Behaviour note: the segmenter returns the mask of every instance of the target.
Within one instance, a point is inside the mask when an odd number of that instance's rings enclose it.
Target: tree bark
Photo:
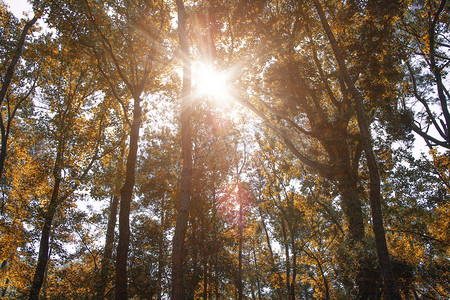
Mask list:
[[[283,218],[281,220],[281,226],[283,238],[283,242],[285,250],[285,254],[286,268],[285,273],[286,271],[286,292],[289,298],[290,292],[290,263],[289,244],[287,239],[287,235],[285,225]]]
[[[97,289],[97,293],[96,298],[100,300],[104,299],[107,282],[108,277],[110,273],[113,248],[114,240],[114,234],[116,223],[119,198],[116,194],[111,199],[110,207],[109,212],[110,212],[107,225],[107,229],[105,242],[104,253],[100,272],[100,276]]]
[[[208,299],[208,261],[205,257],[204,261],[204,265],[203,280],[203,299],[206,300]]]
[[[164,230],[166,226],[166,214],[165,199],[165,195],[163,195],[163,199],[162,199],[160,215],[161,222],[160,227],[161,227],[161,231],[158,238],[159,242],[158,249],[158,263],[157,284],[157,299],[160,300],[162,299],[162,280],[164,264],[164,254],[163,256],[164,247],[163,242],[164,244]]]
[[[295,300],[295,289],[297,273],[297,253],[295,243],[295,239],[294,230],[295,229],[291,228],[291,238],[292,256],[293,254],[292,263],[292,277],[290,289],[290,298],[291,300]]]
[[[256,275],[257,286],[258,296],[258,300],[261,300],[261,286],[259,276],[259,271],[257,258],[255,248],[253,244],[252,249],[253,255],[255,267]]]
[[[5,286],[2,291],[0,298],[1,298],[5,297],[9,284],[9,278],[7,278],[5,284]]]
[[[275,260],[273,250],[272,248],[270,239],[266,224],[265,223],[264,218],[262,214],[261,210],[258,206],[258,211],[261,218],[261,223],[263,227],[264,233],[265,231],[265,236],[268,249],[270,254],[271,262],[273,269],[275,269]],[[277,295],[279,300],[280,300],[284,297],[282,297],[282,293],[280,288],[277,288]],[[282,282],[282,279],[280,274],[277,269],[276,271],[279,282]]]
[[[183,281],[184,273],[183,269],[184,255],[184,246],[190,207],[192,172],[192,144],[191,121],[191,64],[189,58],[189,52],[186,31],[186,11],[182,0],[176,0],[178,15],[178,33],[183,62],[183,82],[181,108],[181,136],[182,158],[183,163],[181,177],[178,212],[173,240],[172,257],[172,300],[180,300],[185,299]]]
[[[243,235],[243,212],[241,196],[239,190],[238,190],[239,212],[239,218],[238,222],[239,227],[238,238],[239,247],[238,252],[238,274],[237,279],[238,295],[238,299],[241,300],[243,299],[243,295],[242,276],[242,257]]]
[[[6,160],[7,150],[7,145],[9,132],[7,132],[6,128],[5,128],[2,116],[0,116],[0,120],[1,140],[0,159],[0,183],[2,178],[4,168],[4,164]]]
[[[58,196],[59,192],[60,184],[62,180],[60,175],[62,163],[62,142],[60,142],[53,172],[54,180],[55,180],[50,201],[44,220],[44,225],[41,234],[40,244],[38,257],[38,261],[34,275],[31,289],[29,297],[30,300],[34,300],[39,299],[39,294],[44,281],[45,271],[48,263],[49,241],[53,219],[59,202]]]
[[[130,237],[130,226],[129,222],[131,203],[135,180],[135,169],[137,160],[137,156],[140,126],[142,121],[141,118],[140,95],[134,97],[133,124],[132,122],[129,143],[129,151],[126,164],[125,181],[120,191],[121,198],[120,201],[119,224],[119,233],[117,250],[116,267],[115,291],[116,291],[115,299],[121,299],[125,300],[128,298],[127,283],[127,262]]]
[[[385,295],[388,299],[401,299],[392,266],[388,250],[386,241],[382,215],[381,201],[380,182],[378,166],[373,150],[370,131],[363,102],[363,97],[359,91],[355,87],[354,82],[349,73],[346,64],[334,35],[330,28],[324,12],[321,5],[318,0],[313,0],[313,3],[319,15],[320,20],[327,36],[339,67],[339,70],[342,75],[355,103],[356,112],[361,135],[362,142],[368,166],[370,178],[370,205],[372,213],[372,220],[379,262],[383,279]]]
[[[100,300],[104,299],[108,278],[111,272],[112,263],[113,255],[112,257],[113,252],[115,229],[117,221],[117,214],[119,202],[119,196],[121,184],[123,177],[124,160],[125,142],[122,142],[120,148],[120,155],[118,159],[118,164],[116,172],[116,179],[114,191],[111,199],[108,219],[103,258],[101,265],[100,275],[99,280],[97,285],[96,298]]]
[[[346,174],[338,177],[337,184],[341,196],[342,206],[346,220],[347,218],[348,229],[351,238],[353,242],[362,243],[365,235],[364,228],[364,217],[363,215],[361,198],[358,190],[356,178],[348,174]]]
[[[22,31],[19,39],[12,59],[7,69],[3,79],[2,86],[0,92],[0,107],[1,107],[6,96],[7,91],[11,83],[14,74],[15,68],[21,56],[26,37],[30,28],[35,24],[38,19],[37,13],[31,20],[27,21]]]

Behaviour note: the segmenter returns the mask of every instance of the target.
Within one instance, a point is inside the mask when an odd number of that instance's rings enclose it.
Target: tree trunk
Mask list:
[[[203,299],[206,300],[208,299],[208,262],[206,258],[204,261],[204,263],[203,286]]]
[[[252,249],[254,260],[256,274],[257,286],[258,296],[258,300],[261,300],[261,286],[259,276],[259,271],[257,259],[256,253],[254,245],[253,244]]]
[[[100,300],[104,299],[108,278],[111,272],[112,264],[115,229],[117,221],[117,214],[119,202],[119,198],[120,188],[123,177],[123,173],[124,165],[123,166],[124,158],[125,144],[121,142],[120,155],[118,161],[114,194],[113,194],[111,199],[109,213],[105,243],[103,259],[101,264],[101,268],[99,281],[97,285],[96,298]]]
[[[128,298],[127,287],[127,262],[130,237],[130,229],[129,220],[132,196],[135,182],[135,170],[137,159],[138,146],[140,125],[141,125],[141,111],[139,95],[134,97],[133,123],[132,122],[129,143],[129,151],[126,164],[125,178],[125,182],[120,191],[121,198],[120,201],[119,224],[119,232],[116,263],[116,272],[115,289],[116,293],[115,298],[125,300]]]
[[[112,256],[114,241],[114,234],[116,223],[119,198],[116,194],[111,199],[110,207],[109,212],[110,212],[107,225],[107,229],[105,242],[104,253],[102,262],[101,267],[100,276],[97,288],[97,292],[96,299],[104,299],[105,291],[108,279],[111,269],[111,264]]]
[[[186,31],[186,11],[182,0],[176,0],[178,15],[178,33],[181,49],[183,61],[183,83],[181,107],[181,136],[182,158],[183,163],[181,177],[178,213],[173,241],[172,258],[172,300],[180,300],[185,299],[183,281],[184,273],[183,269],[184,253],[184,246],[190,207],[192,172],[192,146],[191,119],[191,64],[189,58],[189,52]]]
[[[19,60],[22,53],[24,43],[29,30],[36,22],[38,18],[37,13],[33,18],[26,23],[22,31],[19,39],[12,59],[5,73],[0,92],[0,107],[1,107],[6,96],[7,91],[11,83],[12,77],[13,77],[15,68]]]
[[[0,116],[0,121],[1,137],[1,141],[0,160],[0,182],[2,181],[2,177],[4,168],[4,164],[6,160],[7,148],[8,137],[8,133],[4,125],[3,118],[4,117]]]
[[[281,219],[281,226],[283,238],[283,242],[285,250],[286,270],[285,269],[286,275],[286,291],[287,295],[289,295],[290,287],[290,262],[289,247],[287,239],[287,235],[284,221],[285,220]]]
[[[2,293],[0,297],[0,299],[4,297],[5,297],[9,283],[9,278],[7,278],[5,284],[4,289],[3,287]],[[0,265],[0,270],[1,270],[6,266],[7,262],[7,260],[3,260],[1,264]]]
[[[43,283],[49,256],[49,240],[54,216],[60,200],[58,196],[61,182],[62,181],[61,172],[63,161],[63,152],[65,144],[63,137],[59,140],[53,172],[54,184],[50,200],[47,211],[44,217],[44,224],[42,229],[39,250],[37,266],[33,278],[33,280],[29,298],[31,300],[39,299],[39,294]]]
[[[238,260],[239,258],[238,265],[238,274],[237,279],[238,295],[238,299],[241,300],[243,299],[243,295],[242,276],[242,257],[243,235],[243,212],[241,196],[238,189],[239,209],[239,228],[238,237],[239,241]]]
[[[45,215],[44,224],[41,235],[37,266],[34,275],[31,289],[29,299],[32,300],[39,299],[39,294],[43,283],[48,260],[49,241],[53,219],[58,205],[58,196],[61,180],[60,176],[56,176],[51,198],[48,209]]]
[[[1,297],[0,298],[1,298],[5,297],[7,290],[7,289],[9,285],[9,279],[8,277],[5,283],[5,286],[2,291]]]
[[[295,229],[291,228],[291,238],[292,256],[293,254],[292,263],[292,277],[290,289],[290,299],[293,300],[295,299],[295,290],[297,271],[297,265],[296,267],[297,261],[297,256],[295,244],[295,239],[294,230]]]
[[[260,215],[261,219],[261,223],[263,227],[265,234],[266,241],[267,245],[270,255],[272,267],[275,269],[275,260],[273,250],[271,244],[270,238],[268,232],[267,227],[265,223],[264,218],[262,214],[261,210],[258,206],[258,211]],[[284,297],[282,297],[281,289],[276,287],[278,299],[280,300]],[[279,282],[282,282],[282,279],[280,274],[277,269],[276,271]]]
[[[164,245],[163,246],[164,240],[164,233],[166,218],[165,211],[166,213],[165,202],[165,194],[162,199],[160,216],[161,222],[161,230],[160,235],[158,239],[159,240],[158,251],[158,264],[157,285],[157,299],[160,300],[162,299],[162,279],[164,263],[164,257],[163,253]]]
[[[368,166],[370,178],[370,204],[372,215],[373,230],[374,232],[378,257],[384,284],[385,295],[387,299],[401,299],[392,266],[387,246],[382,216],[379,172],[377,162],[373,151],[370,131],[363,102],[363,98],[359,91],[357,90],[349,73],[337,42],[330,28],[324,12],[321,5],[318,0],[312,0],[315,6],[326,34],[330,43],[341,73],[350,92],[354,100],[362,142]]]
[[[344,174],[338,178],[337,183],[338,188],[341,196],[342,206],[345,216],[347,220],[348,229],[350,234],[351,239],[355,242],[362,243],[365,235],[364,228],[364,218],[362,208],[362,204],[360,195],[358,191],[357,183],[357,179],[353,176],[349,174]]]

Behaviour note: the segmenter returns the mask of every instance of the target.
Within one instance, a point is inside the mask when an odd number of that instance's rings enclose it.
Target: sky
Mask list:
[[[23,12],[30,12],[29,16],[33,15],[31,14],[32,10],[31,5],[29,4],[27,0],[3,0],[9,7],[10,9],[16,17],[20,19],[21,18],[25,15],[24,14]]]

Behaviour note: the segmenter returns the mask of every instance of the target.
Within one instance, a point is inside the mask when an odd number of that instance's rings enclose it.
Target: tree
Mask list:
[[[265,75],[262,82],[255,89],[263,101],[255,101],[254,105],[244,100],[240,101],[257,113],[284,141],[288,147],[301,161],[326,178],[334,181],[341,193],[342,207],[345,213],[350,234],[355,243],[364,243],[365,236],[364,227],[363,203],[358,190],[358,169],[363,149],[365,154],[371,176],[371,204],[375,235],[380,256],[384,276],[387,289],[394,290],[393,277],[390,271],[386,245],[383,229],[379,199],[379,181],[375,157],[371,154],[370,137],[367,120],[364,116],[363,96],[355,87],[354,78],[358,78],[360,87],[374,103],[380,103],[373,91],[383,89],[385,93],[384,97],[389,97],[389,92],[395,91],[395,81],[371,85],[369,79],[375,72],[387,78],[396,78],[385,71],[387,59],[381,63],[369,65],[369,72],[363,72],[362,67],[364,62],[371,57],[382,52],[381,48],[374,48],[372,52],[361,51],[368,38],[382,40],[393,30],[390,22],[379,30],[374,26],[383,15],[389,20],[393,20],[400,10],[394,3],[389,11],[387,3],[379,13],[375,3],[367,3],[367,19],[360,26],[355,23],[364,5],[359,6],[355,3],[346,7],[337,5],[327,7],[330,16],[326,17],[320,2],[315,1],[312,6],[305,3],[288,3],[277,5],[266,4],[267,10],[257,6],[248,8],[248,13],[263,14],[267,11],[277,12],[248,22],[267,37],[271,27],[276,29],[278,34],[272,36],[269,43],[260,44],[261,49],[275,49],[268,55],[254,57],[261,61],[255,71]],[[315,156],[300,149],[312,145],[314,140],[319,140],[318,148],[320,155]],[[347,61],[351,68],[351,76],[340,52],[344,50],[356,55]],[[334,18],[340,22],[333,22],[333,29],[339,32],[339,46],[327,18]],[[361,275],[357,278],[361,295],[365,294]],[[293,137],[297,135],[302,137],[301,143]],[[343,28],[355,28],[347,31]],[[268,48],[273,42],[274,48]],[[353,103],[357,109],[355,114]]]
[[[28,98],[33,91],[36,85],[36,78],[33,83],[31,74],[27,73],[25,69],[33,69],[29,66],[20,70],[22,74],[22,83],[17,84],[17,80],[13,81],[14,75],[18,73],[16,69],[23,52],[23,48],[27,47],[26,40],[28,33],[39,18],[39,14],[35,13],[34,17],[30,20],[26,21],[20,33],[18,30],[19,22],[7,9],[1,2],[0,11],[2,23],[2,37],[4,37],[2,48],[3,57],[1,62],[2,68],[2,85],[0,91],[0,107],[3,111],[3,105],[6,98],[6,117],[3,116],[3,112],[0,116],[1,144],[0,155],[0,179],[2,178],[7,152],[8,141],[11,129],[12,123],[17,111]],[[17,91],[17,87],[15,93],[11,91],[11,84],[20,86],[23,85],[24,92]],[[23,83],[28,81],[27,77],[32,80],[25,85]]]
[[[182,0],[176,0],[178,19],[178,34],[183,64],[183,78],[181,98],[181,140],[182,162],[182,170],[180,182],[180,187],[177,220],[173,239],[172,254],[172,299],[177,300],[185,299],[185,290],[183,284],[183,276],[184,246],[190,207],[191,190],[192,174],[193,170],[192,161],[192,146],[191,119],[192,110],[191,105],[192,100],[191,81],[191,65],[189,57],[189,48],[186,29],[186,10]]]
[[[100,146],[104,139],[105,118],[104,111],[100,105],[97,112],[91,111],[97,114],[88,121],[83,120],[90,118],[84,111],[84,107],[95,100],[95,74],[88,74],[89,63],[84,56],[78,57],[78,64],[83,67],[77,68],[70,64],[75,60],[75,52],[68,51],[63,45],[60,49],[54,49],[52,55],[54,59],[54,68],[48,74],[46,83],[43,87],[43,97],[42,102],[46,103],[53,117],[49,119],[48,142],[55,144],[53,166],[51,174],[52,186],[48,199],[44,201],[46,208],[43,215],[43,224],[40,241],[38,260],[29,299],[37,299],[43,283],[49,255],[49,241],[52,230],[53,221],[58,208],[70,197],[87,175],[93,164],[100,156]],[[84,153],[84,158],[74,155]],[[60,102],[54,102],[50,99],[60,99]],[[106,146],[103,150],[108,151]]]
[[[135,181],[135,173],[138,151],[139,133],[143,118],[142,109],[142,102],[144,94],[157,85],[156,77],[161,66],[156,63],[162,43],[162,34],[168,30],[169,22],[168,10],[164,1],[150,2],[133,1],[108,3],[104,6],[102,0],[91,4],[87,1],[73,3],[52,3],[50,17],[62,32],[90,50],[97,61],[97,68],[104,77],[109,87],[109,91],[123,107],[125,119],[130,127],[129,149],[126,161],[125,180],[121,190],[119,221],[119,241],[117,249],[116,274],[116,299],[127,299],[127,259],[130,235],[129,220],[132,197]],[[132,120],[128,118],[130,97],[134,101],[132,111]],[[116,80],[120,80],[123,85],[116,86]]]
[[[0,90],[0,106],[3,106],[3,102],[6,96],[8,89],[10,86],[15,70],[16,66],[20,59],[22,54],[23,49],[28,32],[37,21],[39,17],[39,13],[35,13],[34,17],[30,20],[26,21],[20,35],[17,40],[14,51],[11,51],[9,55],[10,59],[9,63],[3,62],[8,65],[2,79],[2,86]],[[3,20],[12,19],[17,25],[17,21],[11,13],[6,11],[6,8],[2,2],[1,11]],[[6,36],[7,33],[7,29],[11,25],[4,24],[6,25],[3,29]],[[13,30],[17,29],[12,26]]]
[[[376,158],[373,151],[372,142],[372,138],[366,113],[363,100],[363,96],[356,88],[354,82],[349,73],[339,46],[329,25],[319,0],[314,0],[313,2],[320,17],[321,22],[333,50],[340,72],[349,91],[353,98],[358,121],[358,125],[360,130],[362,143],[369,170],[370,178],[370,204],[372,216],[373,228],[375,236],[378,258],[382,273],[386,297],[393,299],[401,299],[392,267],[386,240],[382,214],[379,170]]]
[[[448,24],[448,1],[413,1],[400,23],[399,27],[407,37],[404,50],[407,56],[405,60],[406,78],[405,88],[408,97],[401,102],[402,115],[404,116],[405,124],[421,137],[431,146],[439,146],[450,149],[450,114],[448,110],[448,100],[450,96],[446,83],[446,77],[448,73],[449,59],[447,52],[449,45],[449,39],[447,30]]]

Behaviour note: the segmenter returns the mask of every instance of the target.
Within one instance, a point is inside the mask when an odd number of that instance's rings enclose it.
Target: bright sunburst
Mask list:
[[[229,89],[229,83],[230,77],[228,73],[224,71],[216,70],[212,65],[200,64],[195,69],[193,73],[194,77],[194,84],[197,96],[204,97],[217,103],[218,104],[223,104],[231,100],[231,95]]]

